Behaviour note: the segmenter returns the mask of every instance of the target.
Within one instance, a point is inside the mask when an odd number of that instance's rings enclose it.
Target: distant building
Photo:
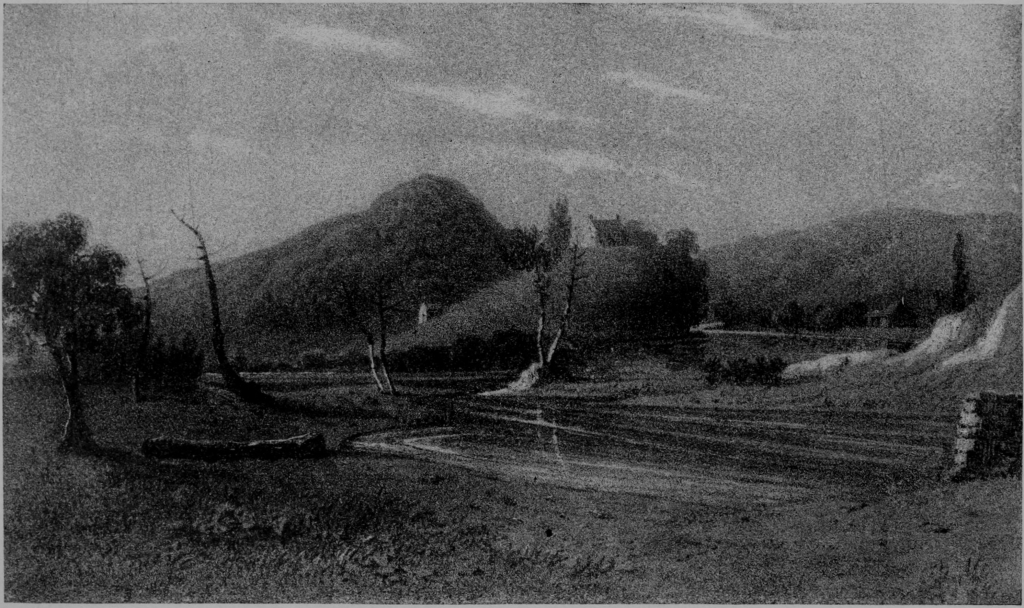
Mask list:
[[[422,325],[428,321],[431,318],[437,315],[441,311],[441,307],[437,305],[424,302],[422,302],[419,308],[417,319],[417,325]]]
[[[589,218],[589,224],[585,225],[581,233],[580,244],[585,247],[621,247],[625,246],[640,247],[649,247],[658,244],[658,238],[654,233],[646,229],[641,222],[634,220],[623,222],[619,214],[613,219],[597,219],[592,214]]]

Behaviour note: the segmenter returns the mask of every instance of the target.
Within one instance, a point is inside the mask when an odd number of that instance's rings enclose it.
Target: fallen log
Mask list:
[[[324,456],[328,454],[325,440],[322,434],[316,433],[281,439],[261,440],[245,442],[214,440],[198,440],[164,437],[146,439],[142,445],[142,453],[149,457],[209,460],[220,460],[250,458],[257,459],[307,458]]]

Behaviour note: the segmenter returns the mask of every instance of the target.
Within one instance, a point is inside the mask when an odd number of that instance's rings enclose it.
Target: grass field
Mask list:
[[[904,408],[897,389],[866,399],[850,381],[816,380],[775,388],[704,385],[700,375],[659,355],[632,352],[597,359],[572,382],[553,383],[526,397],[484,400],[471,395],[506,381],[501,375],[402,377],[402,397],[376,398],[359,377],[320,378],[304,388],[299,378],[276,378],[286,410],[261,413],[213,387],[136,404],[118,387],[89,387],[90,422],[109,453],[91,458],[55,452],[61,413],[59,385],[46,374],[4,375],[5,600],[21,602],[281,602],[735,602],[1020,603],[1021,480],[992,479],[947,486],[936,481],[951,443],[955,401],[928,410]],[[164,434],[200,438],[250,439],[323,432],[331,449],[358,433],[361,439],[323,459],[205,462],[148,459],[134,454],[143,438]],[[380,445],[430,448],[384,450]]]

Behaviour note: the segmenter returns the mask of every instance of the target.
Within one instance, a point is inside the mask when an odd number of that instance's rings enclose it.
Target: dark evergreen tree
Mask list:
[[[572,235],[572,222],[569,212],[568,198],[563,195],[559,195],[549,211],[548,223],[545,232],[545,239],[552,258],[552,263],[557,263],[569,247]]]
[[[954,275],[950,298],[950,304],[951,312],[956,312],[966,309],[975,299],[967,266],[964,237],[962,232],[957,232],[953,252]]]

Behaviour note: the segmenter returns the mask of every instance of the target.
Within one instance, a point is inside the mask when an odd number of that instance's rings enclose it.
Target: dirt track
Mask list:
[[[671,497],[708,504],[725,504],[734,502],[776,504],[817,497],[865,497],[891,484],[937,476],[950,434],[949,422],[928,417],[859,411],[836,411],[795,407],[788,409],[717,409],[706,407],[666,406],[661,398],[657,405],[637,400],[626,402],[517,397],[467,400],[458,405],[474,422],[464,426],[383,433],[365,437],[355,447],[364,450],[398,454],[461,466],[502,477],[516,476],[569,487]]]

